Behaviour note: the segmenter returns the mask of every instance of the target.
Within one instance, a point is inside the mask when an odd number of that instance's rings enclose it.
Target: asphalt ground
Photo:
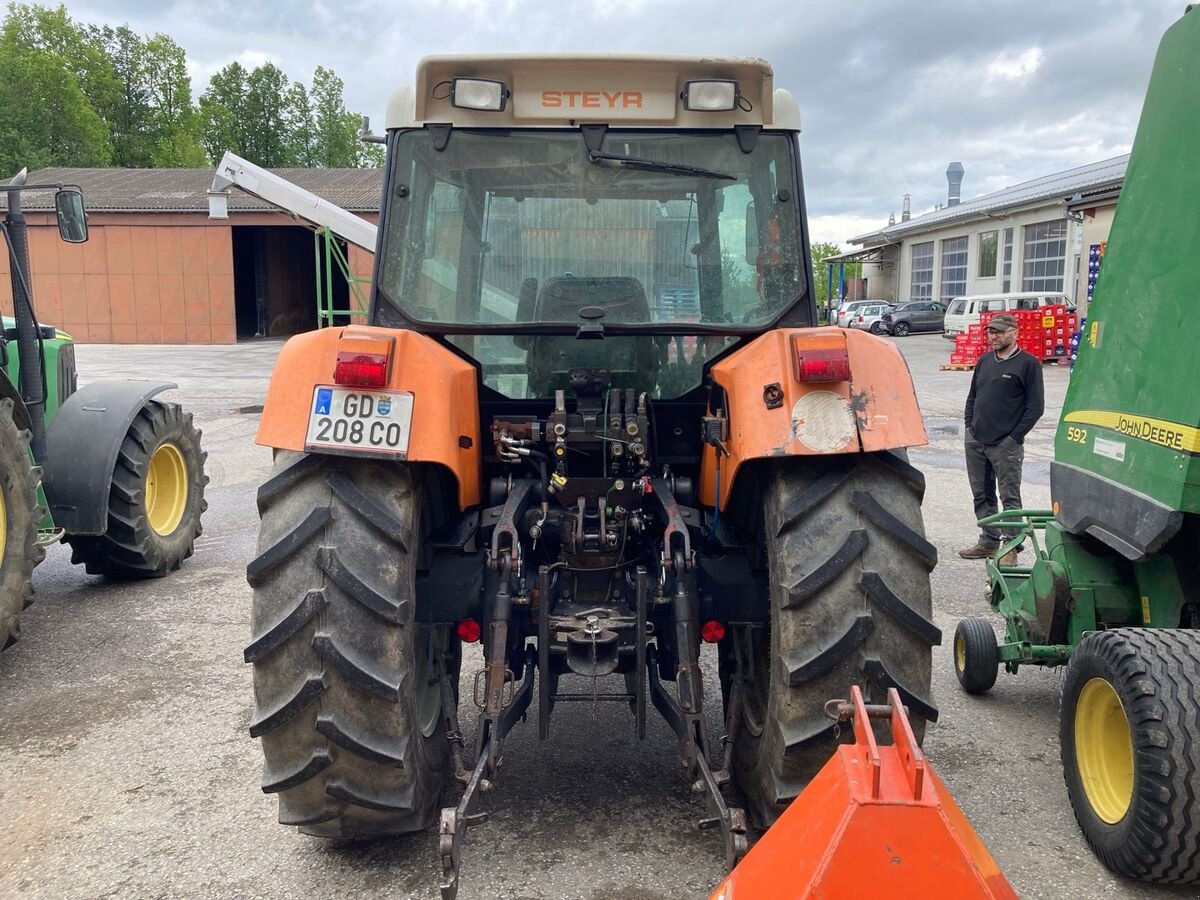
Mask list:
[[[0,657],[0,898],[163,897],[438,897],[439,869],[433,832],[362,845],[327,843],[276,824],[276,799],[259,791],[261,752],[247,732],[252,708],[251,671],[241,660],[249,635],[251,593],[243,572],[255,549],[257,522],[254,494],[270,467],[270,451],[252,443],[278,341],[219,347],[79,346],[80,379],[160,376],[180,384],[172,396],[193,412],[208,452],[209,506],[195,556],[169,579],[114,585],[70,565],[68,548],[55,546],[35,573],[36,603],[22,615],[23,640]],[[990,694],[975,699],[961,693],[952,670],[951,635],[960,616],[987,614],[983,566],[955,555],[976,536],[961,451],[961,412],[971,373],[939,371],[951,346],[935,334],[897,339],[914,376],[931,443],[910,455],[926,475],[925,526],[941,557],[933,576],[935,621],[944,634],[934,660],[934,689],[942,718],[927,733],[925,753],[1019,894],[1027,898],[1195,896],[1194,891],[1142,886],[1111,874],[1089,852],[1069,808],[1059,761],[1057,711],[1061,672],[1033,669],[1002,676]],[[468,834],[462,861],[462,898],[651,900],[706,896],[723,875],[719,837],[694,827],[706,808],[681,779],[674,736],[651,709],[648,740],[638,744],[629,712],[618,705],[563,704],[555,711],[550,742],[538,743],[533,720],[512,732],[497,789],[485,799],[492,821]],[[1047,366],[1047,414],[1026,441],[1025,505],[1046,507],[1053,433],[1069,377],[1067,368]],[[715,658],[708,652],[703,660],[709,685],[715,686]],[[710,711],[709,734],[721,734],[717,703]],[[462,676],[470,679],[480,660],[467,655]],[[462,720],[470,743],[474,723],[465,705]]]

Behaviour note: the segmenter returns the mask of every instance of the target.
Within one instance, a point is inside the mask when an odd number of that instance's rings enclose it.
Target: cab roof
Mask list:
[[[414,127],[435,123],[477,128],[570,127],[593,122],[625,127],[728,129],[740,124],[776,129],[800,130],[798,104],[788,91],[774,89],[772,67],[762,59],[637,55],[522,55],[463,55],[426,57],[418,64],[415,87],[398,89],[389,101],[386,122],[387,129]],[[509,93],[503,111],[487,111],[452,107],[449,88],[455,78],[476,78],[503,82]],[[735,80],[741,97],[737,110],[716,112],[685,109],[680,95],[688,81]]]

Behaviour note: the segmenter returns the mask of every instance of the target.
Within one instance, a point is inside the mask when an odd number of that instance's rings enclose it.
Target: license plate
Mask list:
[[[413,407],[413,394],[405,392],[382,392],[362,391],[330,386],[316,386],[305,445],[310,449],[329,449],[384,454],[401,457],[408,453]]]

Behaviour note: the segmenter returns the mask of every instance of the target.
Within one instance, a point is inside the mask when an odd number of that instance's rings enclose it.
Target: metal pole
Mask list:
[[[27,221],[23,215],[20,190],[7,193],[8,207],[6,222],[15,259],[11,277],[20,369],[20,392],[30,417],[31,447],[36,462],[43,462],[46,456],[45,431],[45,385],[38,343],[38,326],[33,309],[32,282],[28,251]],[[20,186],[26,183],[26,170],[22,171],[10,181],[10,186]]]

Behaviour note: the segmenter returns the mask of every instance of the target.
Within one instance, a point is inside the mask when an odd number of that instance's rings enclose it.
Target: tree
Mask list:
[[[332,71],[318,65],[314,73],[311,94],[313,104],[315,157],[318,165],[331,168],[352,168],[358,161],[357,118],[346,111],[343,98],[344,82]]]
[[[255,68],[246,79],[247,90],[245,104],[246,114],[249,118],[245,147],[246,158],[259,165],[268,168],[291,166],[294,162],[291,153],[293,142],[289,134],[289,116],[284,104],[288,93],[288,78],[274,63],[266,63]]]
[[[826,259],[839,255],[843,252],[839,245],[829,242],[818,242],[811,245],[815,286],[815,294],[818,308],[822,308],[829,302],[829,276],[826,264]],[[846,279],[861,277],[861,263],[847,262],[842,270]],[[834,284],[833,289],[834,296],[837,297],[839,277],[838,268],[835,262],[833,273]]]
[[[302,82],[296,82],[290,88],[285,105],[287,112],[287,127],[290,140],[290,156],[294,166],[307,168],[317,166],[315,141],[312,124],[313,112],[307,88]]]
[[[248,134],[250,124],[247,118],[248,74],[243,66],[235,61],[214,74],[207,89],[200,98],[199,104],[204,146],[212,160],[219,160],[227,149],[241,156],[247,156]]]
[[[105,83],[105,60],[94,53],[80,30],[70,20],[62,6],[55,10],[12,4],[0,35],[0,135],[0,175],[12,174],[22,167],[37,168],[49,166],[107,166],[112,155],[107,124],[94,108],[85,88],[96,90]]]
[[[192,102],[191,82],[187,72],[185,51],[167,35],[157,34],[145,41],[143,49],[147,92],[151,108],[151,127],[154,137],[154,147],[148,164],[155,167],[205,167],[209,161],[200,140],[200,122],[197,110]]]

